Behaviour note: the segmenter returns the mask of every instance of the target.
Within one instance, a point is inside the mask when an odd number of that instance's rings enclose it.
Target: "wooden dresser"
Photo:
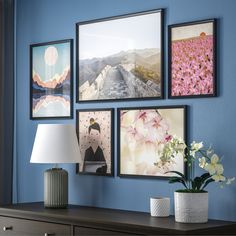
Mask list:
[[[24,204],[18,204],[0,207],[0,236],[4,235],[31,236],[38,235],[45,236],[90,235],[200,235],[236,235],[236,222],[231,222],[211,220],[206,224],[182,224],[174,222],[174,217],[160,218],[151,217],[150,214],[146,213],[117,210],[69,205],[68,209],[45,209],[42,203],[26,203]]]

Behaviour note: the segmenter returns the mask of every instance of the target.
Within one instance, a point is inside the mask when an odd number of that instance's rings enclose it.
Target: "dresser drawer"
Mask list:
[[[77,236],[86,236],[91,235],[89,236],[102,235],[100,236],[105,235],[133,235],[135,234],[124,233],[115,231],[107,230],[103,230],[91,228],[83,227],[75,227],[74,230],[74,235]]]
[[[38,221],[25,220],[16,218],[6,217],[0,217],[0,236],[10,235],[15,236],[15,235],[20,236],[66,236],[70,236],[71,234],[71,229],[70,225],[66,225],[51,223],[49,223]]]

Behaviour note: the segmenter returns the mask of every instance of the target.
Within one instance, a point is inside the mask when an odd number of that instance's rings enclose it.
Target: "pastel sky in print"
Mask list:
[[[186,26],[178,27],[172,29],[172,38],[173,42],[175,40],[187,39],[188,38],[197,37],[203,32],[207,35],[211,35],[213,34],[213,30],[212,23],[201,23],[203,24],[190,25]]]
[[[40,78],[44,81],[50,80],[55,74],[62,74],[63,70],[70,65],[70,44],[71,43],[67,42],[65,43],[53,44],[49,45],[34,47],[33,50],[33,71],[39,74]],[[51,54],[49,51],[49,54],[51,62],[47,64],[47,58],[45,61],[45,53],[46,51],[49,47],[54,50],[51,50]],[[56,54],[58,56],[55,58]]]
[[[111,20],[100,22],[82,25],[79,26],[79,59],[90,59],[96,57],[105,57],[119,52],[124,51],[135,49],[156,48],[160,49],[160,44],[161,36],[156,32],[161,32],[160,26],[161,16],[159,12],[149,14],[118,19]]]

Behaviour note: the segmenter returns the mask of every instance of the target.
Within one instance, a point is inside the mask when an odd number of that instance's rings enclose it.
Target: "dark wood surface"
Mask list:
[[[60,236],[71,235],[71,228],[69,225],[65,225],[61,224],[51,223],[22,219],[18,219],[10,217],[6,217],[0,216],[0,236],[3,235],[9,235],[13,236],[14,235],[18,236],[25,235],[23,236],[41,235],[51,235],[49,234],[54,235]],[[5,231],[4,229],[5,226]]]
[[[91,228],[85,227],[78,227],[76,226],[74,230],[74,235],[77,236],[95,235],[107,235],[105,236],[112,235],[117,235],[121,236],[121,235],[125,236],[123,235],[131,235],[133,234],[118,232],[119,231],[104,230]]]
[[[213,235],[236,235],[236,222],[221,221],[215,220],[209,220],[209,222],[205,224],[190,224],[176,223],[173,216],[172,217],[162,218],[151,217],[149,213],[145,213],[129,211],[118,210],[88,207],[73,205],[69,205],[68,209],[48,209],[44,208],[43,203],[27,203],[23,204],[19,204],[0,207],[0,216],[4,216],[25,219],[55,223],[66,224],[72,226],[82,227],[81,230],[81,235],[87,235],[82,233],[82,229],[89,228],[98,230],[98,234],[102,235],[101,230],[107,230],[113,232],[120,233],[124,232],[132,234],[155,235],[161,234],[162,235],[171,235],[178,234],[182,235],[187,234],[194,235],[198,234]],[[79,233],[79,228],[75,228],[75,232]]]

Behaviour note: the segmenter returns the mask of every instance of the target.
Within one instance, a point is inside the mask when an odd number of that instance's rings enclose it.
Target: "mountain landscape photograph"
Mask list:
[[[160,98],[162,89],[162,52],[161,11],[152,11],[147,13],[138,15],[132,15],[121,18],[83,24],[77,24],[79,35],[78,45],[79,49],[78,77],[77,100],[81,101],[123,99],[146,98]]]

